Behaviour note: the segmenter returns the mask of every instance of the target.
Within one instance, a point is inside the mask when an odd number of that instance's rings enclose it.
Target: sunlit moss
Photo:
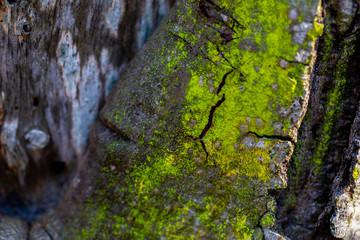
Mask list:
[[[357,168],[355,168],[353,172],[353,177],[355,181],[358,179],[359,175],[359,169]]]

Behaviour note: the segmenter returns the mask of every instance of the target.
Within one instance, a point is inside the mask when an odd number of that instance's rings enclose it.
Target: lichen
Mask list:
[[[117,142],[110,143],[106,157],[102,164],[103,177],[100,194],[88,207],[95,208],[95,212],[86,228],[78,231],[79,239],[98,238],[103,236],[134,239],[171,239],[224,238],[249,239],[253,233],[260,234],[255,229],[272,199],[268,194],[268,189],[276,189],[286,186],[281,172],[282,164],[288,160],[292,152],[293,128],[301,119],[300,115],[294,120],[289,119],[299,109],[295,105],[304,94],[304,81],[302,77],[307,70],[306,65],[294,61],[295,56],[302,47],[293,43],[288,27],[291,23],[287,16],[290,6],[284,2],[262,1],[240,1],[221,0],[212,10],[207,18],[198,14],[199,1],[179,2],[177,10],[159,35],[166,41],[162,46],[155,37],[143,53],[148,57],[145,66],[141,65],[141,72],[129,73],[133,78],[136,74],[135,85],[124,84],[112,98],[116,105],[104,114],[103,118],[127,140],[138,146],[141,153],[125,157],[116,157]],[[266,214],[261,221],[263,227],[272,228],[274,221],[272,212]],[[288,62],[286,67],[279,65],[280,59]]]
[[[359,169],[357,168],[355,168],[353,172],[353,178],[356,182],[359,176]]]

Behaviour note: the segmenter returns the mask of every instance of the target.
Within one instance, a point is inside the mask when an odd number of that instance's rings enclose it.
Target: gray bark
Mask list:
[[[112,86],[135,53],[143,44],[169,10],[172,1],[158,0],[136,1],[113,0],[101,1],[61,1],[57,0],[41,1],[14,1],[0,0],[0,139],[1,143],[0,164],[0,213],[21,216],[25,211],[28,219],[32,220],[47,209],[55,207],[67,187],[70,180],[87,152],[90,129],[97,118],[98,112]]]
[[[101,122],[94,127],[92,135],[91,148],[87,163],[75,178],[68,194],[54,213],[46,216],[40,223],[53,233],[53,238],[66,238],[62,229],[68,229],[70,237],[79,234],[77,230],[82,229],[84,236],[94,239],[106,236],[110,239],[140,236],[151,239],[166,238],[166,234],[172,234],[186,238],[192,236],[210,239],[220,237],[219,230],[211,225],[224,224],[233,221],[240,221],[238,213],[254,210],[258,212],[247,219],[254,239],[273,239],[282,238],[281,229],[275,227],[272,221],[276,208],[271,195],[286,184],[286,165],[292,152],[293,144],[306,102],[306,90],[302,91],[301,103],[295,99],[289,108],[274,107],[283,118],[292,118],[289,132],[280,127],[272,129],[265,136],[249,131],[249,127],[239,134],[234,148],[259,149],[266,151],[264,157],[270,157],[269,182],[266,184],[250,177],[226,177],[216,163],[216,156],[210,155],[200,143],[206,133],[204,129],[199,138],[188,136],[181,122],[181,115],[185,108],[194,103],[184,100],[191,73],[211,60],[205,50],[209,39],[214,39],[215,44],[220,48],[227,44],[225,36],[221,35],[221,42],[216,33],[216,28],[201,32],[204,26],[212,26],[221,21],[217,11],[208,1],[202,1],[197,5],[183,0],[177,5],[168,19],[129,66],[126,72],[116,86],[100,114]],[[144,169],[154,170],[153,177],[163,177],[154,166],[156,162],[163,157],[163,151],[176,151],[184,141],[194,145],[179,157],[175,157],[174,163],[182,173],[179,177],[171,175],[153,188],[145,197],[136,194],[129,184],[140,184],[135,177],[131,180],[131,172],[140,166]],[[166,67],[172,57],[170,53],[181,37],[177,35],[177,27],[181,27],[183,31],[195,34],[200,32],[194,45],[185,41],[186,58],[180,58],[170,70]],[[204,201],[207,197],[226,204],[223,209],[206,219],[210,224],[200,224],[204,220],[200,217],[206,210]],[[190,200],[199,205],[177,217],[176,209],[182,209],[182,203]],[[192,21],[181,18],[188,7],[199,22],[196,26]],[[293,31],[293,41],[305,41],[307,31]],[[235,227],[226,227],[222,235],[235,238]],[[209,111],[219,111],[222,99],[208,106]],[[306,19],[313,19],[313,6],[307,6]],[[228,78],[226,84],[232,84],[238,88],[239,78]],[[181,166],[189,160],[194,166],[195,170],[189,170]],[[286,66],[280,67],[285,70],[288,65],[299,66],[299,57],[292,63],[285,61]],[[240,49],[251,48],[251,43],[244,41],[243,45],[239,44]],[[184,218],[179,227],[173,228],[168,232],[166,226],[177,226],[180,217]],[[240,228],[237,237],[247,234],[247,228]],[[252,191],[237,195],[236,191],[240,192],[248,187]],[[190,113],[196,118],[205,113]],[[250,159],[264,159],[254,157],[250,149]],[[224,97],[232,94],[223,89]],[[213,128],[211,120],[204,124]],[[227,140],[221,139],[217,149],[221,149],[221,143]],[[165,214],[163,219],[155,218],[161,214]],[[212,63],[219,68],[224,67],[217,63]],[[220,77],[225,82],[226,74]],[[300,66],[306,66],[305,59]],[[241,75],[237,68],[234,73]],[[255,46],[253,52],[260,51]]]
[[[353,173],[357,171],[359,126],[358,117],[360,95],[359,60],[359,27],[360,21],[358,1],[324,1],[324,9],[326,14],[324,20],[325,27],[323,36],[318,41],[317,58],[311,80],[311,91],[307,113],[299,131],[298,142],[290,164],[289,173],[289,187],[277,198],[280,206],[279,221],[287,234],[293,239],[331,239],[335,237],[343,239],[359,239],[359,226],[355,217],[358,213],[357,204],[357,195],[358,187]]]
[[[93,1],[20,1],[10,5],[7,0],[0,0],[0,173],[0,213],[18,216],[33,220],[47,210],[55,207],[75,175],[70,190],[57,210],[32,226],[30,234],[23,234],[30,229],[24,221],[5,218],[0,221],[0,235],[16,239],[62,239],[65,235],[64,230],[74,223],[81,227],[86,227],[90,220],[76,215],[84,210],[84,205],[88,199],[99,199],[103,201],[115,201],[113,211],[120,211],[119,206],[126,208],[126,204],[116,202],[113,195],[101,195],[101,189],[107,187],[107,176],[100,174],[104,166],[114,167],[123,178],[134,163],[153,150],[150,145],[138,147],[140,141],[150,142],[154,132],[158,130],[159,118],[167,118],[158,105],[147,101],[145,89],[153,93],[154,99],[162,92],[154,85],[143,85],[125,80],[118,86],[100,115],[102,122],[94,124],[113,83],[120,75],[136,52],[146,40],[169,8],[171,1],[125,1],[121,0]],[[359,115],[358,104],[360,99],[359,78],[359,3],[355,0],[323,0],[324,34],[317,43],[317,57],[311,77],[308,111],[300,129],[294,153],[290,162],[288,188],[284,191],[257,189],[264,196],[263,203],[275,196],[279,207],[276,226],[268,226],[260,220],[253,233],[253,237],[272,239],[281,238],[279,231],[293,239],[359,239],[359,157]],[[126,75],[130,79],[139,79],[147,63],[152,62],[152,54],[142,52],[132,65],[132,71]],[[297,121],[293,135],[258,136],[255,132],[248,134],[249,141],[274,138],[278,142],[270,147],[276,149],[287,140],[291,146],[298,126]],[[127,122],[116,121],[113,110],[122,110],[118,102],[124,102],[128,105],[134,104],[127,114]],[[182,77],[180,84],[172,87],[170,93],[177,100],[183,98],[187,75],[176,73]],[[281,178],[286,179],[285,173],[290,150],[277,158],[276,163],[281,166]],[[167,143],[170,149],[176,149],[179,136],[166,136],[157,143]],[[178,132],[179,123],[174,115],[166,124],[167,133]],[[218,21],[217,9],[201,12],[213,22]],[[168,102],[166,111],[175,112],[181,108],[181,102]],[[220,177],[216,171],[206,169],[206,182]],[[261,215],[273,215],[274,211],[262,206]],[[92,148],[88,151],[89,132],[93,125],[93,131],[91,139]],[[297,10],[289,13],[289,19],[299,17]],[[145,125],[147,132],[144,139],[139,133]],[[159,38],[156,46],[161,46],[166,40]],[[121,95],[123,88],[131,95]],[[132,101],[137,94],[142,95],[137,101]],[[117,165],[119,157],[125,165]],[[108,149],[115,142],[116,148]],[[208,190],[203,186],[202,193]]]

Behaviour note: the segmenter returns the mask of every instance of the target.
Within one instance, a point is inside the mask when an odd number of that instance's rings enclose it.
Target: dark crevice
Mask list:
[[[8,0],[9,5],[12,6],[16,3],[17,0]]]
[[[246,28],[245,27],[239,23],[229,11],[227,11],[219,6],[213,2],[209,0],[203,0],[199,1],[199,6],[200,14],[204,16],[206,18],[210,19],[210,21],[214,21],[217,23],[221,23],[221,25],[226,26],[226,30],[221,29],[217,29],[211,25],[207,25],[211,28],[212,28],[218,32],[223,40],[223,44],[226,44],[230,42],[235,38],[232,36],[238,32],[234,29],[237,25],[242,30]],[[228,22],[231,18],[232,24]]]
[[[120,129],[112,124],[111,121],[110,121],[105,118],[100,114],[100,121],[107,127],[116,133],[117,136],[123,140],[129,142],[134,142],[129,136]]]
[[[264,138],[271,139],[275,140],[288,141],[294,144],[295,144],[294,140],[292,140],[294,139],[288,136],[272,135],[260,135],[255,132],[250,131],[245,135],[251,134],[255,135],[258,138]]]
[[[214,9],[219,12],[229,17],[234,21],[234,25],[237,24],[241,29],[245,29],[245,27],[241,24],[236,19],[233,15],[216,4],[210,0],[205,0],[206,2],[212,6],[213,6]],[[231,29],[235,32],[233,29],[233,28]]]
[[[215,105],[211,107],[207,123],[199,136],[200,137],[196,137],[190,136],[190,139],[193,141],[199,141],[206,155],[206,159],[208,159],[209,155],[205,144],[203,140],[207,133],[209,131],[213,124],[213,120],[216,109],[221,106],[224,101],[226,100],[225,95],[224,93],[222,97],[220,100],[219,99]],[[219,95],[219,94],[226,83],[226,79],[228,76],[230,74],[234,71],[232,70],[228,72],[223,76],[222,81],[219,86],[217,91],[217,95]],[[214,165],[216,168],[216,163],[214,159]]]
[[[215,45],[218,52],[225,60],[233,70],[238,70],[237,68],[233,66],[229,59],[228,59],[220,49],[218,44],[210,39],[209,37],[206,37],[207,41],[210,42],[214,45]],[[210,24],[209,27],[211,27]]]
[[[216,104],[216,105],[211,107],[210,113],[208,118],[208,122],[199,137],[200,141],[201,140],[203,139],[208,131],[212,125],[212,121],[213,121],[214,114],[217,108],[221,106],[221,105],[225,100],[225,95],[224,93],[222,97]]]
[[[218,96],[221,91],[226,82],[225,82],[228,75],[232,73],[234,71],[232,70],[230,71],[223,76],[222,81],[219,86],[217,92],[217,94]]]
[[[194,46],[185,39],[182,37],[170,31],[168,31],[169,33],[177,38],[183,40],[186,45],[188,49],[192,51]]]
[[[231,67],[231,68],[236,69],[237,69],[237,68],[233,66],[229,59],[227,59],[223,52],[222,52],[217,44],[216,45],[217,51],[218,51],[220,55],[224,58],[226,62],[228,62]]]
[[[66,163],[61,161],[54,161],[50,162],[50,168],[56,176],[57,175],[58,175],[62,173],[66,170]]]
[[[303,66],[309,66],[309,63],[303,63],[298,61],[290,60],[286,60],[287,62],[295,64],[299,64]]]
[[[349,157],[352,153],[351,145],[353,140],[351,133],[354,128],[354,121],[360,97],[359,78],[360,49],[358,45],[360,17],[358,13],[348,31],[341,36],[335,31],[338,26],[327,23],[325,27],[330,29],[323,31],[327,33],[319,39],[317,59],[314,66],[310,84],[310,95],[307,113],[298,132],[298,142],[295,146],[294,154],[291,159],[288,171],[288,188],[280,192],[276,197],[279,209],[279,223],[290,238],[295,239],[336,239],[332,234],[330,228],[331,224],[330,219],[335,210],[334,202],[334,188],[352,192],[350,171],[353,163],[352,159]],[[331,97],[336,87],[340,89],[341,93],[337,98],[335,107],[331,105]],[[334,14],[331,9],[327,9],[328,19]],[[337,80],[344,79],[343,85],[339,86]],[[347,50],[354,47],[353,53]],[[326,124],[331,127],[325,129]],[[332,115],[330,111],[335,111]]]
[[[211,107],[210,113],[208,118],[208,122],[205,126],[199,137],[196,137],[190,136],[190,139],[193,141],[199,141],[201,144],[203,149],[206,154],[206,155],[208,159],[209,154],[208,153],[204,141],[203,143],[203,139],[211,127],[213,123],[213,120],[216,109],[221,106],[221,105],[225,100],[225,95],[224,93],[222,97],[216,104],[216,105]],[[216,166],[215,159],[214,161],[214,165]]]
[[[38,105],[39,107],[40,102],[39,98],[35,96],[36,97],[32,97],[32,102],[33,106],[37,107]]]
[[[44,227],[43,228],[43,229],[47,235],[48,235],[51,240],[55,240],[54,239],[47,229]]]
[[[27,240],[30,240],[30,235],[32,227],[32,226],[31,222],[27,222],[28,227],[27,230]]]
[[[170,34],[179,39],[183,41],[185,44],[187,48],[192,54],[193,52],[195,56],[198,56],[200,53],[202,57],[212,63],[216,66],[218,65],[211,59],[207,56],[206,55],[199,47],[195,46],[190,43],[185,39],[174,33],[170,31],[169,32]]]
[[[203,140],[201,138],[200,142],[204,152],[205,152],[206,156],[206,160],[207,158],[208,160],[209,154],[207,150],[206,146]],[[216,163],[214,159],[214,164],[216,168]]]

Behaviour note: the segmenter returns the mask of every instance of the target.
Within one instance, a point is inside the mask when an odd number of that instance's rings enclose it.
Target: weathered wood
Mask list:
[[[0,240],[27,240],[28,236],[29,228],[28,224],[26,221],[19,219],[7,217],[0,217]]]
[[[1,142],[0,165],[0,213],[19,215],[12,207],[21,208],[30,220],[37,214],[55,206],[77,168],[79,163],[87,151],[89,134],[91,126],[97,118],[98,112],[111,88],[134,54],[143,44],[167,12],[172,2],[167,0],[84,0],[66,1],[52,0],[14,1],[0,0],[0,138]]]

